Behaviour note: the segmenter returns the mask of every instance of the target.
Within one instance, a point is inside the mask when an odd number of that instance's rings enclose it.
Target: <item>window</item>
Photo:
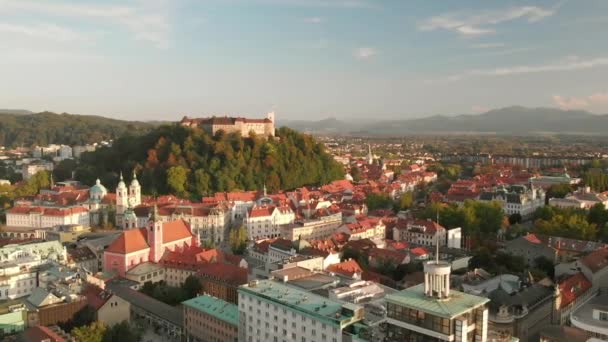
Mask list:
[[[608,312],[606,312],[600,311],[599,314],[599,320],[604,321],[608,321]]]

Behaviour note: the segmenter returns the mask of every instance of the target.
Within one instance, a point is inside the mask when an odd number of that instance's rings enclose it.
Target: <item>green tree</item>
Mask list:
[[[180,166],[174,166],[169,168],[167,172],[167,184],[173,192],[183,197],[186,193],[187,171],[184,167]]]
[[[241,225],[239,227],[231,229],[229,236],[229,243],[232,253],[239,255],[243,254],[245,252],[247,245],[247,233],[245,227]]]
[[[547,190],[546,196],[547,200],[551,198],[563,198],[568,194],[572,192],[572,187],[568,184],[552,184]]]
[[[401,210],[405,210],[410,209],[413,204],[414,200],[414,197],[412,192],[405,192],[400,196],[398,204],[398,209]]]
[[[370,211],[380,209],[390,209],[393,205],[393,201],[387,194],[381,193],[368,193],[365,201],[367,206]]]
[[[197,276],[191,275],[185,279],[185,280],[182,286],[182,288],[186,293],[188,297],[189,298],[193,298],[197,296],[202,289],[202,285],[200,281]]]
[[[88,325],[74,328],[71,332],[71,334],[77,341],[82,342],[102,342],[107,329],[103,323],[99,321],[95,321]]]
[[[54,167],[53,172],[53,177],[55,181],[62,181],[67,180],[72,178],[72,174],[76,169],[77,165],[75,159],[65,159],[60,162]]]
[[[141,340],[142,333],[137,329],[134,326],[130,325],[128,321],[122,321],[122,322],[111,327],[107,329],[103,337],[102,342],[112,342],[116,341],[127,342],[137,342]]]

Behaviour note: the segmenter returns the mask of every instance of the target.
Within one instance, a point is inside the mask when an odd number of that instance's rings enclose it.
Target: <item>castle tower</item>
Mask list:
[[[275,123],[275,113],[274,111],[267,113],[267,117],[271,122]]]
[[[120,180],[116,189],[116,211],[117,215],[122,215],[128,206],[129,197],[128,194],[128,190],[125,183],[121,171],[120,176]]]
[[[141,187],[136,177],[136,174],[134,170],[133,172],[133,178],[131,183],[129,187],[129,197],[130,201],[129,204],[134,207],[140,204],[141,204]]]
[[[367,161],[368,165],[372,165],[374,160],[370,144],[368,144],[368,152]]]
[[[147,241],[150,248],[150,255],[149,260],[153,262],[158,262],[161,258],[163,254],[162,241],[162,222],[158,215],[158,208],[156,204],[154,204],[153,210],[148,221],[147,230]]]

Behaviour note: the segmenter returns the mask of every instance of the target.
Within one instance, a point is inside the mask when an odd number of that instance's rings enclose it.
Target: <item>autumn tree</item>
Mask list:
[[[247,233],[245,227],[241,225],[239,227],[231,229],[229,236],[229,243],[232,253],[239,255],[243,254],[245,252],[247,245]]]
[[[90,325],[86,325],[79,327],[74,328],[71,332],[71,334],[77,341],[88,342],[102,342],[107,329],[103,323],[99,321],[93,321]]]

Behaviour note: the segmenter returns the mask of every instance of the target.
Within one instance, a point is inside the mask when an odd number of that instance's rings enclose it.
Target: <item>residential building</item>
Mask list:
[[[425,246],[435,246],[439,240],[439,246],[447,246],[447,230],[436,222],[429,220],[407,220],[399,219],[393,229],[393,240],[398,241],[405,241],[411,244],[415,244]]]
[[[370,217],[358,217],[355,221],[351,223],[347,223],[338,229],[337,232],[342,232],[350,235],[350,240],[368,239],[380,241],[386,239],[386,227],[380,218]]]
[[[589,209],[598,203],[603,205],[605,209],[608,208],[608,195],[604,193],[598,193],[594,192],[588,187],[583,187],[567,195],[563,198],[553,198],[549,199],[549,205],[554,206],[561,208],[570,208]]]
[[[546,190],[553,185],[565,184],[568,185],[575,185],[581,182],[581,178],[572,178],[564,169],[564,173],[562,175],[552,176],[541,175],[530,178],[530,184],[534,187],[540,187]]]
[[[52,162],[40,160],[37,160],[30,163],[24,164],[22,165],[22,169],[21,171],[23,179],[27,180],[39,172],[44,171],[53,172],[54,166]]]
[[[23,206],[16,206],[8,210],[6,214],[7,225],[15,227],[26,227],[43,228],[52,227],[60,225],[78,225],[89,226],[90,223],[89,210],[80,206],[67,206],[63,207],[49,206],[31,206],[25,205]]]
[[[0,248],[0,299],[12,299],[30,295],[34,289],[38,286],[38,279],[37,275],[40,266],[51,263],[63,264],[67,262],[67,253],[65,248],[58,241],[50,241],[17,245],[10,245]]]
[[[139,288],[143,287],[146,282],[156,283],[161,281],[165,281],[166,277],[166,271],[162,265],[156,263],[150,262],[143,262],[134,267],[130,269],[126,272],[125,278],[139,283]],[[175,286],[182,285],[179,284]],[[168,284],[171,286],[172,284]]]
[[[527,287],[517,288],[517,292],[509,293],[502,288],[498,288],[487,295],[490,300],[489,322],[488,329],[503,335],[515,337],[522,341],[538,341],[541,329],[551,324],[551,320],[553,308],[554,288],[549,286],[544,286],[540,284],[532,284]]]
[[[342,225],[342,213],[338,212],[334,214],[317,218],[305,220],[299,220],[293,223],[280,226],[280,236],[285,239],[292,240],[296,240],[300,239],[307,240],[319,240],[326,239],[332,236],[340,225]]]
[[[488,329],[488,317],[487,298],[471,295],[450,289],[450,264],[437,259],[424,263],[424,284],[417,285],[386,296],[388,314],[387,319],[388,326],[387,333],[387,339],[391,341],[476,341],[483,342],[487,341]]]
[[[310,292],[305,291],[270,280],[255,280],[239,288],[239,341],[257,341],[261,342],[272,341],[300,341],[305,342],[320,341],[339,342],[343,341],[343,330],[349,326],[358,322],[363,319],[363,308],[354,304],[337,302]]]
[[[501,204],[504,213],[507,215],[519,214],[525,220],[530,219],[535,211],[539,208],[545,206],[545,191],[541,188],[532,188],[530,189],[522,185],[512,185],[508,187],[502,186],[498,187],[493,191],[485,191],[480,193],[479,197],[479,201],[490,202],[495,201]]]
[[[105,326],[112,326],[121,322],[130,320],[130,303],[122,298],[100,288],[92,285],[90,285],[83,291],[82,295],[86,297],[88,303],[95,311],[95,320],[102,322]]]
[[[221,342],[238,342],[239,315],[238,306],[215,297],[204,295],[193,298],[182,303],[184,323],[184,334],[187,341],[192,342],[214,341]]]
[[[157,203],[158,209],[158,217],[160,221],[167,222],[181,219],[187,222],[191,228],[192,232],[199,237],[200,241],[211,242],[218,244],[223,242],[230,226],[231,218],[231,213],[229,208],[223,204],[218,204],[210,205],[202,203],[178,203],[177,200],[175,202]],[[153,205],[143,205],[132,209],[137,219],[136,227],[140,227],[145,225],[153,209]]]
[[[238,287],[247,283],[248,277],[248,269],[231,264],[214,263],[210,263],[201,266],[198,271],[197,274],[202,286],[201,292],[221,299],[231,303],[238,303]]]
[[[521,256],[525,259],[527,263],[533,263],[539,257],[544,257],[556,263],[560,263],[572,261],[577,259],[585,254],[590,253],[596,250],[606,247],[606,244],[596,241],[588,241],[549,236],[537,234],[528,234],[506,242],[504,250],[509,254]]]
[[[605,294],[601,294],[591,299],[571,313],[570,320],[572,326],[586,332],[595,341],[599,340],[604,341],[608,340],[608,296]]]
[[[81,246],[83,247],[72,248],[67,250],[68,258],[68,265],[81,269],[84,269],[90,272],[95,273],[99,271],[99,262],[97,257],[95,253],[87,246]]]
[[[294,222],[295,218],[295,214],[289,206],[277,206],[264,204],[262,205],[255,205],[250,209],[248,211],[243,221],[244,226],[247,230],[248,239],[253,240],[258,240],[266,238],[275,238],[281,236],[281,231],[280,226],[289,224]]]
[[[608,248],[602,248],[592,252],[576,261],[576,265],[591,283],[593,293],[597,292],[599,289],[608,287]]]
[[[182,341],[183,331],[183,311],[176,307],[171,306],[130,288],[122,284],[109,282],[106,288],[116,296],[122,299],[130,304],[130,316],[132,320],[142,320],[154,328],[157,333],[163,335],[163,340],[170,341]]]
[[[556,288],[554,304],[554,310],[552,320],[552,324],[563,325],[569,324],[570,313],[596,294],[592,291],[592,285],[582,272],[578,272],[559,281]]]

